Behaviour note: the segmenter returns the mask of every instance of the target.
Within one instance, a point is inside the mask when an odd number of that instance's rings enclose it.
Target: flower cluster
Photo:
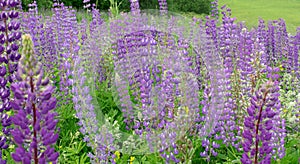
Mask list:
[[[271,158],[278,159],[276,157],[283,158],[285,151],[284,147],[285,129],[285,120],[280,118],[281,110],[280,111],[281,105],[279,98],[280,94],[278,92],[279,90],[278,83],[276,80],[278,76],[277,72],[278,68],[273,69],[268,66],[268,77],[271,79],[259,88],[251,98],[251,105],[247,109],[248,116],[245,118],[244,122],[243,139],[244,137],[243,146],[244,153],[241,160],[243,164],[247,164],[256,163],[254,164],[263,163],[271,163]]]
[[[21,162],[25,164],[29,164],[33,161],[35,164],[42,163],[47,163],[49,162],[56,163],[59,155],[54,149],[53,145],[55,144],[59,136],[56,129],[56,124],[59,122],[54,118],[58,115],[53,110],[56,106],[57,101],[55,97],[52,96],[54,88],[51,84],[49,79],[44,77],[43,73],[42,66],[36,59],[34,52],[32,38],[27,34],[22,37],[23,41],[22,57],[16,76],[17,81],[11,85],[11,89],[14,94],[14,99],[10,102],[15,114],[11,117],[14,124],[14,128],[11,132],[15,143],[17,147],[14,153],[12,153],[12,158],[17,162]]]
[[[11,109],[10,100],[10,85],[14,80],[14,74],[16,71],[18,66],[17,63],[21,56],[18,52],[19,46],[19,41],[21,37],[20,26],[21,24],[18,19],[20,13],[16,10],[20,3],[18,0],[11,0],[13,1],[5,0],[1,0],[0,3],[0,93],[1,99],[0,104],[0,121],[2,126],[0,134],[1,134],[0,141],[0,154],[2,154],[2,150],[7,149],[9,145],[9,141],[7,137],[10,133],[11,118],[9,114],[8,114]],[[2,159],[0,156],[0,162]]]
[[[195,64],[193,60],[193,54],[189,54],[189,43],[183,38],[178,39],[177,43],[171,34],[177,29],[173,29],[172,23],[176,23],[175,19],[169,22],[168,33],[163,32],[156,30],[142,30],[126,34],[113,45],[113,53],[115,57],[114,65],[115,63],[116,78],[115,83],[120,98],[123,115],[129,130],[132,124],[134,129],[137,134],[141,134],[146,131],[149,146],[157,146],[162,156],[169,162],[173,161],[178,162],[179,160],[177,157],[179,153],[177,146],[177,140],[185,134],[193,124],[197,113],[199,104],[198,97],[198,85],[196,81],[196,73]],[[202,121],[206,124],[197,132],[202,135],[208,135],[215,125],[218,119],[218,112],[215,111],[222,108],[223,99],[216,96],[213,99],[212,105],[208,104],[207,117]],[[221,95],[223,87],[219,87],[221,83],[215,84],[214,78],[220,79],[224,78],[221,74],[216,72],[217,68],[212,66],[209,69],[215,73],[210,74],[214,91],[213,95]],[[207,57],[212,64],[221,60],[214,56],[216,52],[211,49],[211,57]],[[188,147],[181,146],[183,152],[188,150]],[[119,21],[115,26],[122,25],[123,22]],[[153,145],[153,141],[157,141],[158,145]],[[172,138],[167,137],[169,133],[172,134]],[[158,133],[159,128],[164,131]],[[183,32],[178,28],[178,33]],[[134,101],[130,98],[134,96]],[[211,48],[215,48],[212,44]]]
[[[80,129],[81,133],[85,135],[84,140],[89,146],[93,149],[94,153],[89,153],[88,155],[93,163],[98,163],[96,162],[105,163],[115,163],[115,155],[110,152],[116,151],[113,145],[114,139],[113,135],[111,134],[110,130],[106,124],[101,126],[97,119],[96,113],[95,112],[98,108],[97,104],[93,104],[93,98],[91,94],[95,90],[93,89],[94,85],[89,85],[94,82],[94,80],[90,73],[91,67],[86,65],[87,59],[92,59],[87,56],[78,56],[74,61],[74,79],[72,91],[74,95],[73,100],[75,106],[74,107],[76,111],[76,116],[80,119],[79,124],[81,127]]]

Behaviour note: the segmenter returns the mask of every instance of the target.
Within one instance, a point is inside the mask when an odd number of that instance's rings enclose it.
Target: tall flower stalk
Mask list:
[[[57,159],[59,155],[54,149],[53,145],[55,144],[59,136],[56,129],[57,120],[54,118],[58,115],[53,110],[55,109],[57,100],[52,96],[54,89],[47,77],[44,77],[42,64],[38,63],[37,57],[34,52],[33,43],[30,35],[27,34],[22,37],[23,41],[22,57],[16,77],[18,81],[11,85],[11,89],[14,94],[14,98],[11,102],[11,106],[15,111],[11,121],[14,123],[14,128],[11,133],[13,137],[14,141],[17,146],[15,152],[11,154],[14,161],[17,162],[21,162],[25,164],[35,163],[36,164],[43,164],[51,162],[53,163],[57,163]]]
[[[285,121],[280,118],[280,110],[281,104],[278,98],[281,95],[277,92],[279,91],[278,83],[277,78],[278,80],[278,68],[273,69],[268,66],[268,71],[267,77],[271,80],[269,80],[261,86],[259,90],[255,92],[251,99],[251,105],[247,109],[248,116],[244,119],[243,144],[244,153],[242,156],[241,163],[246,164],[271,163],[271,158],[277,159],[277,157],[282,158],[284,155],[284,150],[285,126]]]
[[[0,104],[0,120],[2,127],[0,134],[0,162],[6,163],[2,158],[2,150],[7,149],[10,143],[9,140],[11,120],[10,112],[11,108],[10,101],[10,85],[14,80],[14,74],[18,67],[17,62],[21,56],[18,52],[19,46],[19,39],[21,38],[20,27],[21,24],[18,19],[20,13],[16,9],[20,3],[19,0],[11,1],[5,0],[1,0],[0,3],[0,93],[1,99]]]

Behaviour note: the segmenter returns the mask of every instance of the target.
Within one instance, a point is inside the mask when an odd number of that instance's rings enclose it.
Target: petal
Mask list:
[[[54,153],[50,155],[51,156],[47,158],[52,162],[56,161],[59,155],[59,153],[57,152]]]
[[[21,156],[19,154],[13,153],[11,155],[14,160],[14,161],[19,162],[23,161],[22,160]]]

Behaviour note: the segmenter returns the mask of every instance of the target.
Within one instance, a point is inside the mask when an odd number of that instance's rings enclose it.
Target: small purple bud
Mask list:
[[[3,46],[1,44],[0,47],[0,53],[1,55],[4,51],[5,50]]]
[[[7,90],[4,90],[1,94],[1,98],[4,99],[8,98],[8,97],[10,94],[9,90],[5,89]]]
[[[55,121],[54,121],[48,125],[47,129],[50,130],[54,130],[55,127],[58,122],[56,119]]]
[[[21,54],[17,53],[15,56],[15,60],[17,61],[21,58]]]
[[[41,85],[44,86],[48,85],[50,81],[49,82],[49,78],[46,78],[46,79],[42,81]]]
[[[18,89],[16,89],[15,94],[14,92],[15,98],[22,100],[23,99],[24,99],[22,92]]]
[[[8,29],[10,32],[13,28],[13,25],[14,24],[10,23],[8,25]]]
[[[20,23],[18,22],[16,23],[15,23],[13,28],[14,30],[18,30],[20,26]]]
[[[23,144],[23,138],[22,140],[21,136],[17,135],[14,136],[14,141],[18,144]]]
[[[13,51],[17,51],[19,47],[17,44],[13,43],[11,46],[11,47]]]
[[[6,53],[9,54],[12,52],[11,46],[8,45],[6,49]]]
[[[11,101],[10,104],[11,105],[13,109],[18,110],[20,110],[21,109],[19,105],[14,101]]]
[[[30,158],[26,156],[25,156],[22,161],[23,164],[31,164]]]
[[[57,103],[56,99],[52,97],[49,101],[50,101],[48,106],[48,110],[51,110],[55,108],[56,107],[56,103]]]
[[[14,161],[19,162],[23,161],[22,160],[21,156],[19,154],[13,153],[11,155],[14,160]]]
[[[21,32],[17,32],[13,34],[15,34],[15,39],[18,40],[20,39],[22,35]]]
[[[59,154],[60,153],[56,152],[54,153],[49,157],[48,158],[49,160],[53,162],[56,161],[59,155]]]
[[[0,32],[5,32],[5,26],[4,25],[0,25]],[[4,42],[1,42],[2,45],[5,41],[4,39]],[[1,14],[0,16],[1,18]],[[2,41],[3,41],[3,40],[2,39]]]
[[[1,17],[3,19],[7,19],[8,18],[8,14],[6,12],[2,12]],[[4,3],[4,2],[3,1],[3,3]]]
[[[1,66],[0,69],[0,76],[2,76],[3,77],[6,73],[6,67],[5,66]]]

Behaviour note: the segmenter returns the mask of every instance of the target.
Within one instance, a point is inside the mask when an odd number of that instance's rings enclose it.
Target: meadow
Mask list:
[[[300,25],[300,17],[299,19],[300,12],[299,7],[300,9],[300,1],[298,0],[242,0],[220,0],[219,2],[220,6],[225,5],[232,9],[232,16],[237,18],[238,21],[245,21],[246,25],[250,27],[254,27],[258,25],[258,19],[261,18],[265,20],[275,20],[281,18],[285,20],[287,27],[288,32],[295,34],[296,30]]]
[[[36,2],[30,4],[28,12],[23,11],[19,0],[0,0],[0,164],[57,164],[111,164],[170,164],[296,164],[300,162],[300,32],[297,28],[300,24],[300,1],[292,0],[281,1],[277,0],[216,0],[211,3],[211,13],[207,15],[168,12],[167,0],[159,0],[159,10],[140,10],[139,0],[130,0],[131,12],[119,12],[116,2],[111,0],[110,12],[101,12],[88,0],[83,1],[85,8],[79,11],[54,0],[52,10],[38,10]]]

